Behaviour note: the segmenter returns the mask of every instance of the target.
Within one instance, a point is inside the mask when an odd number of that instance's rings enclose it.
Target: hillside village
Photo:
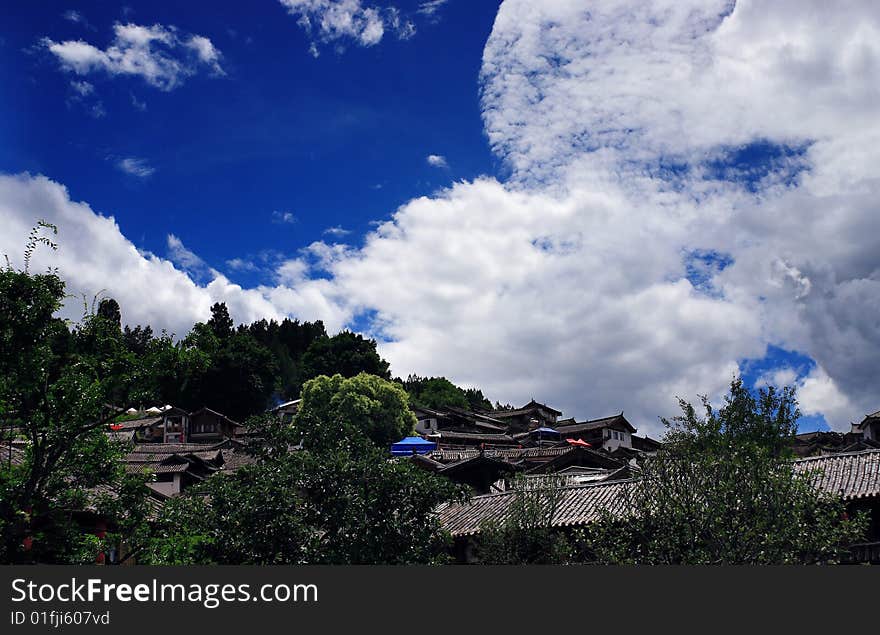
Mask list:
[[[474,541],[486,522],[503,522],[520,490],[553,490],[562,498],[550,524],[560,530],[589,525],[602,510],[614,509],[624,489],[638,476],[641,463],[663,446],[660,441],[637,434],[638,430],[622,413],[578,422],[550,406],[533,400],[520,407],[477,412],[457,407],[436,408],[412,407],[418,423],[411,435],[388,447],[388,461],[410,461],[421,469],[467,487],[470,495],[468,502],[444,504],[436,510],[442,525],[454,539],[454,556],[463,563],[472,560]],[[170,405],[139,410],[131,408],[108,425],[104,435],[125,447],[124,466],[127,473],[147,476],[150,495],[149,506],[157,513],[165,502],[210,479],[232,473],[257,461],[249,446],[260,441],[248,427],[206,406],[192,412]],[[814,474],[815,487],[841,497],[851,511],[865,511],[870,519],[868,541],[851,547],[854,562],[880,562],[880,411],[866,416],[846,433],[812,432],[797,434],[792,443],[798,470]],[[108,521],[86,508],[78,513],[83,529],[100,535],[108,530]],[[1,458],[11,464],[23,462],[26,441],[5,441]],[[276,405],[269,413],[283,423],[290,423],[298,411],[300,399]],[[297,453],[302,446],[292,445],[288,451]],[[114,561],[119,552],[113,551],[108,562]]]

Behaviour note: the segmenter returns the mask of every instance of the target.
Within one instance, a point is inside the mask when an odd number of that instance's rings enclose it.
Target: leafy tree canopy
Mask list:
[[[460,388],[444,377],[421,377],[414,375],[409,375],[406,380],[401,382],[408,394],[412,405],[431,408],[457,407],[472,410],[490,410],[493,406],[484,396],[481,390],[473,388],[465,389]]]
[[[393,443],[412,432],[416,423],[416,418],[409,408],[407,393],[397,384],[374,375],[360,373],[354,377],[346,378],[339,374],[330,377],[320,376],[306,382],[302,392],[302,401],[294,422],[295,430],[302,440],[303,446],[315,452],[328,451],[340,448],[362,447],[365,441],[385,450]]]
[[[794,389],[762,389],[755,395],[735,378],[722,408],[715,410],[705,396],[702,400],[702,414],[687,401],[680,400],[682,414],[664,422],[668,428],[664,448],[644,465],[641,476],[624,490],[624,518],[609,515],[592,529],[589,558],[611,563],[727,564],[770,564],[832,562],[840,559],[844,546],[859,540],[865,529],[864,518],[848,518],[842,501],[811,486],[809,475],[795,471],[789,448],[799,414]]]
[[[324,374],[328,376],[339,374],[347,378],[362,373],[366,373],[390,380],[389,364],[380,357],[376,349],[376,342],[349,331],[343,331],[329,338],[320,338],[313,342],[302,358],[302,376],[305,381]]]
[[[199,492],[168,501],[158,527],[149,538],[141,557],[144,562],[161,564],[215,563],[230,564],[405,564],[438,562],[446,558],[448,538],[431,512],[440,503],[461,497],[461,490],[450,482],[419,469],[407,461],[389,461],[387,453],[367,446],[355,454],[300,451],[281,455],[232,474],[215,477],[206,482],[203,492],[210,495],[210,504]]]
[[[81,531],[74,521],[75,512],[102,505],[97,494],[105,485],[118,494],[122,488],[144,486],[123,475],[119,460],[121,451],[103,432],[116,413],[105,405],[125,390],[133,369],[131,361],[115,338],[120,334],[112,316],[88,315],[71,331],[55,315],[65,296],[65,284],[55,271],[34,275],[27,269],[33,251],[39,244],[55,247],[40,231],[55,228],[42,223],[32,232],[25,255],[25,269],[16,271],[10,265],[0,271],[0,418],[4,440],[24,439],[21,460],[0,463],[0,562],[64,562],[95,561],[99,540]]]

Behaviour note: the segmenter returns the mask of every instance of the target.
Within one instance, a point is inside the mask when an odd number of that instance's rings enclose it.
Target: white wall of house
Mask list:
[[[602,447],[610,451],[621,447],[632,448],[631,434],[629,432],[616,430],[609,428],[605,428],[603,432],[603,442]]]
[[[181,474],[173,474],[173,481],[161,482],[153,482],[147,483],[147,486],[157,492],[166,496],[173,496],[179,494],[181,491]]]
[[[415,429],[418,434],[428,434],[432,432],[436,432],[437,428],[437,418],[426,418],[418,421]]]

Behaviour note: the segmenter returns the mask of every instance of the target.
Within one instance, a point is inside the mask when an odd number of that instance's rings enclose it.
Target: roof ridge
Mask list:
[[[796,463],[819,460],[822,460],[840,457],[852,456],[864,454],[880,453],[880,448],[873,449],[869,449],[846,452],[842,452],[825,455],[795,459]]]
[[[632,478],[609,482],[585,483],[564,485],[556,487],[531,488],[526,490],[521,490],[513,489],[494,493],[472,496],[466,503],[470,503],[476,500],[483,500],[494,497],[498,497],[510,495],[520,492],[539,492],[548,491],[571,490],[590,488],[612,487],[628,483],[635,482],[638,478]],[[552,475],[541,475],[544,476],[554,476]]]

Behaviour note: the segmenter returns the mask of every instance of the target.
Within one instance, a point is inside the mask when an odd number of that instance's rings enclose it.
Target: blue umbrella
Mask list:
[[[391,454],[397,456],[406,456],[414,454],[426,454],[432,451],[437,447],[436,443],[417,437],[410,436],[403,439],[391,445]]]

